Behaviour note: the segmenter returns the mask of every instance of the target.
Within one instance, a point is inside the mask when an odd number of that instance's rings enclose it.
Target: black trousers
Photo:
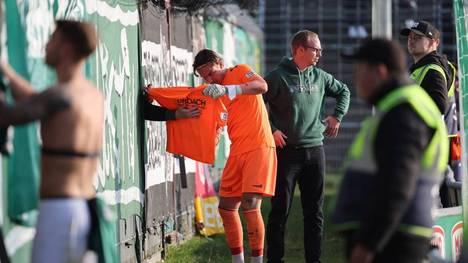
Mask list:
[[[4,242],[4,239],[1,227],[0,230],[0,262],[5,263],[9,263],[10,261],[9,256],[8,256]]]
[[[323,228],[323,204],[324,190],[325,156],[323,146],[318,146],[309,148],[301,148],[297,149],[286,147],[282,149],[277,148],[277,152],[278,164],[275,195],[271,200],[271,211],[268,218],[267,229],[267,258],[269,263],[281,262],[284,255],[284,240],[285,228],[292,202],[296,181],[299,185],[301,196],[301,202],[303,211],[304,233],[304,240],[305,258],[307,263],[316,262],[320,262],[322,236]]]
[[[422,263],[430,248],[430,240],[427,238],[420,237],[398,232],[395,233],[381,251],[376,254],[373,263]],[[356,243],[355,237],[353,232],[346,234],[346,255],[349,259],[352,250]]]

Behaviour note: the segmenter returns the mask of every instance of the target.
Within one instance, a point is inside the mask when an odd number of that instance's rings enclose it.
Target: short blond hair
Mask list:
[[[307,47],[307,42],[309,38],[318,38],[318,34],[312,31],[306,30],[303,30],[296,32],[293,36],[291,40],[291,50],[292,54],[294,54],[296,49],[301,46],[305,47],[306,45]]]

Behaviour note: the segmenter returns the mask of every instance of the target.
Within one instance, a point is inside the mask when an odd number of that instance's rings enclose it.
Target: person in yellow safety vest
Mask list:
[[[409,54],[413,57],[414,63],[410,68],[410,77],[428,93],[437,105],[444,117],[445,124],[450,138],[455,140],[458,132],[458,120],[456,108],[455,89],[456,69],[445,57],[437,52],[440,41],[440,31],[427,21],[418,21],[408,28],[401,29],[400,35],[408,36],[407,46]],[[448,196],[448,189],[446,184],[442,184],[440,188],[440,201],[444,207],[451,206]],[[451,167],[455,174],[459,174],[457,162],[451,162]],[[451,147],[457,148],[459,145],[453,144]],[[451,160],[455,156],[451,156]]]
[[[344,57],[356,60],[355,75],[358,96],[375,107],[375,114],[365,120],[351,147],[335,205],[332,220],[337,230],[343,234],[346,240],[346,253],[348,261],[352,263],[380,262],[421,263],[429,249],[435,208],[435,194],[448,158],[448,142],[446,129],[437,106],[425,91],[408,78],[404,51],[396,42],[382,39],[365,40],[357,51]]]
[[[402,29],[400,34],[408,37],[407,46],[409,54],[413,57],[414,63],[410,68],[410,77],[428,93],[437,105],[443,115],[447,112],[449,105],[449,98],[454,97],[455,77],[456,71],[454,66],[442,55],[437,52],[440,41],[440,31],[427,21],[419,21],[414,23],[411,27]]]

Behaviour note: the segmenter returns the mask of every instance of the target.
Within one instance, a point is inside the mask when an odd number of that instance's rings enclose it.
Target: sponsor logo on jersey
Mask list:
[[[196,106],[199,108],[203,109],[206,107],[207,101],[203,99],[184,98],[183,98],[181,99],[177,99],[176,102],[179,106]]]
[[[228,117],[228,113],[226,112],[221,112],[220,115],[220,119],[224,121],[227,121]]]
[[[252,71],[248,71],[250,72],[245,73],[245,75],[248,79],[249,78],[253,77],[255,73]]]

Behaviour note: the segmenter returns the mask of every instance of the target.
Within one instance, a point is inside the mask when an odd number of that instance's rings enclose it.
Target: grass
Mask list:
[[[174,247],[170,247],[165,262],[170,263],[182,263],[214,262],[218,263],[227,262],[231,262],[230,255],[225,239],[224,235],[217,235],[207,238],[200,236],[196,236],[182,245]],[[299,190],[296,188],[291,212],[288,221],[285,242],[285,262],[297,263],[304,262],[303,233],[302,210],[300,202]],[[330,225],[325,212],[325,226],[323,243],[322,262],[329,263],[340,263],[344,262],[343,249],[343,241],[334,233],[330,229]],[[331,193],[335,192],[335,176],[327,176],[325,205],[324,210],[326,212]],[[270,201],[268,197],[263,201],[262,212],[265,222],[270,210]],[[249,251],[247,241],[244,244],[247,254]],[[249,262],[248,255],[246,255],[246,262]],[[246,240],[246,234],[244,231],[244,240]]]

